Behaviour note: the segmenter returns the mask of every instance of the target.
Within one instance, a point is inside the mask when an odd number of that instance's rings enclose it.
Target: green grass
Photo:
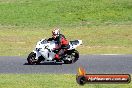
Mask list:
[[[88,28],[86,27],[81,28],[77,27],[73,29],[66,28],[62,28],[61,32],[64,33],[67,38],[67,39],[72,40],[79,39],[83,40],[83,45],[77,48],[77,49],[80,53],[81,54],[104,54],[108,53],[117,54],[131,54],[132,46],[132,25],[113,25],[111,26],[101,26]],[[7,27],[2,28],[1,26],[0,35],[0,56],[24,56],[29,54],[34,48],[36,44],[36,42],[43,38],[47,37],[45,38],[51,37],[51,30],[53,29],[39,28],[34,29],[26,28]]]
[[[76,83],[76,76],[71,74],[63,74],[65,75],[59,74],[0,74],[0,88],[130,88],[132,87],[132,83],[128,84],[85,84],[84,86],[80,86],[80,85]]]
[[[51,33],[51,29],[55,27],[60,27],[62,32],[64,33],[69,40],[79,39],[83,40],[83,45],[77,48],[81,54],[100,54],[104,53],[123,54],[132,54],[132,0],[0,0],[0,56],[24,56],[29,54],[35,46],[36,42],[42,38],[46,37],[50,37]],[[52,88],[81,88],[79,87],[86,88],[130,88],[132,87],[131,83],[129,84],[87,84],[83,86],[78,85],[75,80],[75,75],[63,74],[65,75],[59,74],[0,74],[0,88],[47,88],[51,87]]]
[[[63,30],[62,31],[66,36],[69,40],[79,39],[83,40],[83,45],[77,48],[81,54],[99,54],[106,53],[127,54],[131,54],[132,46],[132,0],[0,0],[0,56],[17,56],[24,55],[24,56],[31,52],[35,45],[38,40],[45,37],[50,37],[51,33],[51,29],[55,27],[59,27]]]
[[[66,27],[87,26],[85,27],[102,25],[115,24],[131,24],[132,18],[132,0],[0,0],[0,25],[11,26],[19,26],[26,27],[24,26],[33,27],[51,27],[55,26]]]

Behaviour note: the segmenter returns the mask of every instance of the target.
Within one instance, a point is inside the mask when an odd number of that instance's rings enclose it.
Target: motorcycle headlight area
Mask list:
[[[43,48],[36,48],[36,51],[41,51],[39,50]]]
[[[47,40],[43,40],[42,42],[41,40],[41,44],[46,44],[47,42]]]

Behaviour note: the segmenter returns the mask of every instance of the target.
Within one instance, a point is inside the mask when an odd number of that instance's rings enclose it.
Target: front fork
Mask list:
[[[38,51],[34,50],[33,51],[36,55],[35,60],[37,60],[41,55]]]

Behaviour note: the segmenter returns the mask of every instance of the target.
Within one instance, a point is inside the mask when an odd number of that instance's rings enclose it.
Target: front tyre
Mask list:
[[[36,64],[36,59],[35,61],[36,54],[33,52],[31,52],[28,56],[27,61],[29,62],[27,63],[31,65]]]

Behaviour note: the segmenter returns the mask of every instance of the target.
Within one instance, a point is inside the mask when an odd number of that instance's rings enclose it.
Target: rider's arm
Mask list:
[[[68,44],[68,40],[67,39],[62,37],[61,41],[61,45],[67,45]]]
[[[47,39],[47,41],[51,41],[55,39],[52,38],[48,38],[50,39]]]
[[[63,37],[61,38],[60,47],[64,49],[68,48],[68,40],[65,38]]]

